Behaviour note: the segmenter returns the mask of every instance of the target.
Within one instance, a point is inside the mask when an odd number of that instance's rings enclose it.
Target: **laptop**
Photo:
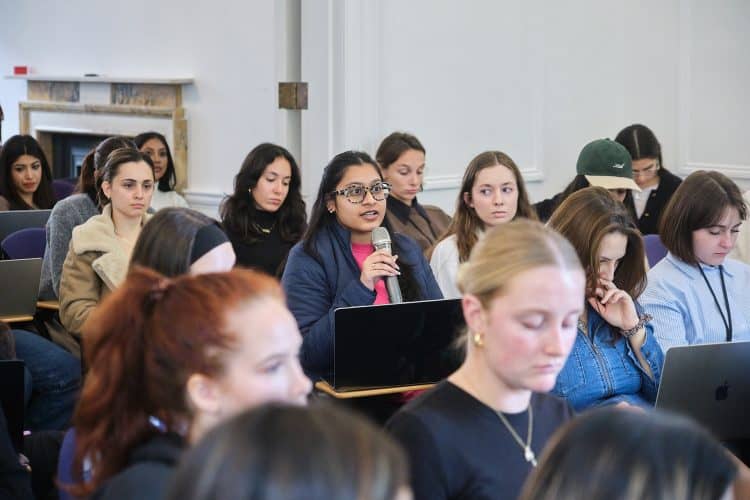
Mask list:
[[[716,437],[723,441],[750,438],[750,341],[672,347],[667,350],[655,407],[690,416],[713,432]]]
[[[336,309],[334,313],[334,349],[333,372],[323,378],[338,392],[364,389],[436,383],[444,379],[459,367],[464,357],[463,347],[458,345],[456,341],[461,334],[465,324],[459,299],[421,301],[395,304],[348,307]]]
[[[16,452],[22,452],[23,444],[24,409],[25,404],[24,393],[24,362],[20,360],[2,360],[0,363],[0,408],[4,414],[8,432]]]
[[[40,227],[44,228],[52,210],[14,210],[8,211],[0,212],[0,243],[9,235],[21,229],[36,227]]]
[[[0,283],[4,284],[0,288],[0,318],[12,316],[31,316],[35,315],[41,273],[42,259],[36,258],[32,259],[0,260]]]

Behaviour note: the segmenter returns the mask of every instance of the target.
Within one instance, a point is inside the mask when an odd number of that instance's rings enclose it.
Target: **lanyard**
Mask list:
[[[726,318],[723,312],[718,300],[699,262],[698,268],[713,298],[726,329],[726,342],[732,342],[732,323],[730,305],[728,299],[723,272],[723,266],[720,265],[719,268],[722,290],[727,314]]]

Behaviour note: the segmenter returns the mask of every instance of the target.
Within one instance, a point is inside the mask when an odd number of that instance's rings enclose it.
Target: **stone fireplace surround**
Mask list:
[[[59,134],[121,135],[133,136],[146,131],[158,131],[167,138],[174,159],[177,178],[177,190],[181,191],[187,186],[187,122],[182,104],[182,86],[192,84],[193,80],[189,78],[159,79],[102,77],[40,76],[34,74],[9,77],[27,80],[27,100],[19,103],[20,133],[35,136],[48,156],[52,159],[52,135]]]

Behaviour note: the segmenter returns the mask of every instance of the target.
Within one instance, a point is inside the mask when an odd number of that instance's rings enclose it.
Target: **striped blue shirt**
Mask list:
[[[653,316],[654,334],[665,352],[669,347],[683,345],[722,342],[726,341],[726,328],[713,297],[697,266],[687,264],[670,253],[649,271],[647,288],[638,300],[646,312]],[[724,261],[724,277],[731,314],[734,341],[750,340],[750,266],[729,258]],[[727,315],[718,266],[701,265],[726,319]]]

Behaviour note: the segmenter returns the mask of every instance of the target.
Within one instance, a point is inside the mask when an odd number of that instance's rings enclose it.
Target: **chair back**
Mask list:
[[[0,242],[0,247],[4,255],[9,259],[43,258],[44,256],[46,241],[46,228],[25,228],[12,233]]]
[[[75,188],[75,184],[73,184],[67,180],[59,179],[54,179],[52,183],[53,190],[56,201],[59,201],[69,196],[74,192]]]
[[[653,267],[662,259],[666,256],[667,250],[662,243],[658,234],[649,234],[644,236],[644,245],[649,267]]]

